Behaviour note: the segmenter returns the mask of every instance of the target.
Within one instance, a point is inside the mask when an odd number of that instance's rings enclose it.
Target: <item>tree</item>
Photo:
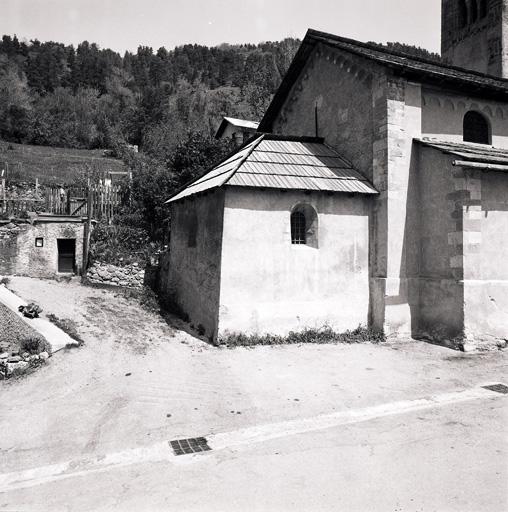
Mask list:
[[[0,55],[0,136],[6,139],[21,142],[25,140],[28,134],[32,108],[30,96],[26,78],[24,74],[20,72],[16,65],[12,64],[6,56]]]

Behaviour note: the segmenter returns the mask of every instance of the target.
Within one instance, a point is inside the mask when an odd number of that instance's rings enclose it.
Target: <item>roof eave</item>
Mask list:
[[[411,56],[389,50],[373,47],[369,44],[309,29],[306,34],[299,49],[272,100],[258,128],[260,132],[272,132],[273,124],[286,99],[297,80],[314,48],[320,43],[334,49],[352,54],[360,58],[374,62],[380,66],[389,69],[399,76],[424,83],[467,93],[469,96],[508,101],[508,80],[505,87],[478,83],[473,80],[469,81],[463,78],[445,75],[446,68],[469,73],[471,76],[495,78],[468,70],[440,64],[426,59],[414,58],[419,62],[443,68],[443,74],[435,72],[408,68],[402,64],[381,62],[360,52],[361,48],[368,48],[401,57],[411,58]],[[341,47],[333,44],[329,39],[334,39],[338,43],[356,45],[359,49]]]

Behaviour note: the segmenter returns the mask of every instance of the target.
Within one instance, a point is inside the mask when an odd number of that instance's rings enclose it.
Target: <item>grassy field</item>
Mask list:
[[[88,172],[99,173],[114,171],[125,171],[124,165],[120,160],[102,157],[102,150],[82,150],[17,144],[0,141],[0,171],[5,170],[8,180],[27,181],[34,181],[38,178],[40,184],[52,184],[65,183],[70,184],[76,181],[81,176],[86,176]]]

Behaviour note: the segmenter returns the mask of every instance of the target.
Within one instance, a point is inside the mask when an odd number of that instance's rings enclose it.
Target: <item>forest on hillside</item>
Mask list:
[[[89,149],[112,147],[119,141],[140,145],[144,152],[164,160],[188,134],[197,132],[206,137],[212,136],[224,115],[259,121],[297,51],[300,40],[289,38],[276,42],[211,47],[189,44],[169,50],[163,47],[155,51],[151,47],[140,46],[136,53],[126,52],[123,56],[109,49],[101,49],[97,44],[84,41],[76,47],[56,42],[20,41],[16,36],[4,35],[0,42],[0,139],[29,144]],[[397,43],[387,43],[389,49],[435,59],[440,57],[423,49]]]
[[[223,115],[259,120],[288,67],[299,45],[297,39],[286,39],[279,42],[211,47],[196,45],[186,45],[170,50],[140,46],[136,53],[125,52],[124,56],[86,41],[76,47],[56,42],[21,41],[15,36],[4,35],[0,43],[0,138],[14,142],[88,149],[110,147],[118,140],[141,145],[146,152],[160,155],[160,151],[171,151],[188,132],[198,132],[205,136],[213,135]]]

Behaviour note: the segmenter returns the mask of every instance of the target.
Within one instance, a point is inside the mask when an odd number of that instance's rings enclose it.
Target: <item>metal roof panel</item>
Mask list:
[[[173,197],[168,202],[176,201],[207,190],[225,185],[270,188],[375,194],[377,192],[364,176],[357,171],[333,149],[320,142],[309,142],[308,138],[301,142],[293,138],[286,140],[268,135],[260,135],[236,153]]]

